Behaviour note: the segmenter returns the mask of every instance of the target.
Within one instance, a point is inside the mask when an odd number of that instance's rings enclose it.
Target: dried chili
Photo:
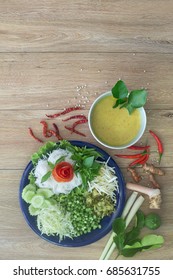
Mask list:
[[[43,141],[34,135],[33,130],[29,127],[28,129],[31,136],[38,142],[43,143]]]
[[[62,115],[64,115],[68,113],[74,111],[82,109],[79,107],[70,107],[68,108],[67,108],[63,111],[62,112],[51,115],[47,115],[47,114],[45,115],[49,118],[56,118]]]
[[[49,130],[49,132],[59,140],[62,140],[63,139],[58,133],[53,130]]]
[[[55,132],[59,135],[60,135],[58,126],[54,123],[51,124],[53,125]]]
[[[74,123],[72,126],[72,127],[74,130],[76,126],[80,124],[82,124],[88,122],[88,120],[86,119],[82,119],[80,120],[79,120],[75,122]]]
[[[153,131],[149,130],[150,134],[153,136],[156,141],[158,149],[159,155],[159,165],[163,154],[163,145],[160,139]]]
[[[70,131],[72,132],[70,133],[75,133],[82,136],[86,137],[86,135],[78,131],[74,128],[73,127],[69,127],[65,126],[66,129]]]
[[[52,136],[52,132],[51,134],[50,130],[48,130],[48,126],[46,122],[47,121],[43,121],[39,122],[43,125],[43,136],[47,138]]]
[[[61,120],[63,121],[68,121],[72,119],[87,119],[86,116],[82,115],[78,114],[80,115],[75,115],[70,117],[66,119]]]

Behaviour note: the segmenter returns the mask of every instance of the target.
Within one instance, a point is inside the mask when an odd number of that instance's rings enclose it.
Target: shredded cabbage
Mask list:
[[[37,224],[38,228],[41,232],[41,234],[45,234],[49,236],[51,235],[55,236],[55,235],[59,236],[59,241],[62,241],[64,237],[68,237],[73,238],[75,232],[70,218],[70,213],[67,212],[65,215],[64,211],[57,205],[56,206],[52,206],[48,208],[43,208],[39,213],[37,217]]]

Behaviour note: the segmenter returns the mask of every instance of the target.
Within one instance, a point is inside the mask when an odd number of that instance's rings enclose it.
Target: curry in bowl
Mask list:
[[[146,117],[145,112],[143,108],[139,108],[135,110],[130,114],[126,108],[122,108],[118,107],[114,108],[113,107],[115,103],[115,98],[113,97],[111,92],[107,92],[97,98],[90,109],[89,116],[89,125],[91,132],[97,141],[107,147],[112,148],[116,148],[118,149],[127,147],[137,142],[143,133],[145,129],[146,123]]]

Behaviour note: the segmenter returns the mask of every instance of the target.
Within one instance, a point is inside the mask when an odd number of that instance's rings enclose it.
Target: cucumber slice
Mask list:
[[[22,192],[22,196],[23,200],[27,203],[31,203],[31,201],[35,195],[35,192],[31,190],[29,190],[25,192]]]
[[[43,203],[44,203],[45,198],[41,195],[36,195],[32,198],[31,203],[31,205],[35,208],[41,208]]]
[[[36,216],[40,213],[40,209],[36,208],[34,208],[31,204],[28,209],[31,216]]]
[[[42,205],[42,208],[48,208],[52,206],[53,205],[51,201],[52,200],[46,199],[45,199]]]
[[[28,191],[32,191],[36,192],[36,186],[32,184],[27,184],[29,185],[26,185],[22,192],[22,194],[24,194]]]
[[[44,196],[46,199],[52,197],[54,194],[51,190],[46,188],[44,189],[39,188],[37,191],[37,194]]]

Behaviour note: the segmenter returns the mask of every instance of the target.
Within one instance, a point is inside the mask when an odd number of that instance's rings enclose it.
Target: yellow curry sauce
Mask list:
[[[118,146],[125,145],[135,138],[139,131],[140,127],[140,112],[136,109],[130,116],[126,108],[121,109],[118,107],[114,109],[113,106],[117,100],[111,95],[103,98],[99,100],[94,107],[91,117],[91,125],[94,132],[98,139],[108,145],[113,146]]]

